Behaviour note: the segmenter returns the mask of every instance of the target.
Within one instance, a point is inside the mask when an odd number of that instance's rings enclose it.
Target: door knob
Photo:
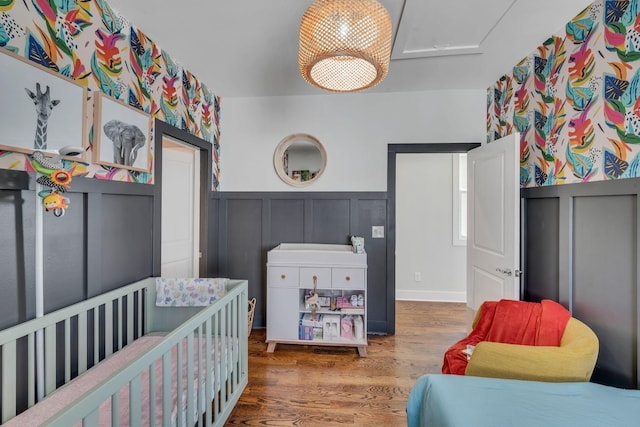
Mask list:
[[[511,276],[513,274],[511,270],[512,269],[504,269],[496,268],[496,271],[500,273],[504,274],[508,276]]]
[[[507,269],[496,268],[496,271],[500,273],[504,274],[508,276],[515,275],[515,277],[521,277],[523,273],[523,271],[518,269],[512,272],[512,270],[507,268]]]

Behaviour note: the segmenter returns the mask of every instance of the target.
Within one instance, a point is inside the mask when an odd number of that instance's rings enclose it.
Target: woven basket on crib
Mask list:
[[[256,302],[256,298],[254,297],[248,301],[248,336],[250,336],[252,329],[254,314]]]

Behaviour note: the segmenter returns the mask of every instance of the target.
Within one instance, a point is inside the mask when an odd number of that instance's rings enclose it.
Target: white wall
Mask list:
[[[223,98],[221,106],[221,191],[301,191],[280,181],[273,168],[273,155],[278,142],[292,133],[307,133],[317,137],[325,147],[328,156],[326,172],[313,184],[304,191],[386,191],[387,143],[417,143],[480,142],[485,140],[486,91],[480,90],[461,90],[457,91],[433,91],[402,93],[389,93],[335,94],[308,96],[245,98]]]
[[[453,246],[453,154],[397,154],[396,161],[396,299],[466,302],[466,246]],[[415,272],[420,272],[421,281],[415,281]]]

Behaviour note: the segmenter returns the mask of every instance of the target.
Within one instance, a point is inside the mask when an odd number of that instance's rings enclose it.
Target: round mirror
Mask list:
[[[311,184],[318,179],[323,172],[326,166],[326,153],[324,148],[318,140],[312,136],[307,134],[293,134],[283,139],[277,147],[274,156],[274,166],[279,177],[286,183],[295,186],[303,186]]]

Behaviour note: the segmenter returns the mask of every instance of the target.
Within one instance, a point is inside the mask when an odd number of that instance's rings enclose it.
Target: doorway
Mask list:
[[[432,144],[388,144],[387,176],[388,210],[389,231],[387,242],[387,301],[386,314],[388,329],[387,333],[391,334],[395,334],[395,313],[396,291],[396,243],[397,239],[396,232],[396,210],[397,190],[396,186],[397,166],[397,158],[398,154],[410,154],[443,153],[447,154],[458,153],[465,153],[472,149],[480,146],[480,143],[436,143]]]
[[[162,181],[161,256],[161,275],[165,277],[199,277],[200,244],[199,239],[200,184],[199,151],[196,147],[190,146],[166,135],[162,141]]]
[[[457,215],[454,206],[460,191],[454,187],[454,171],[455,161],[467,154],[433,153],[414,153],[397,155],[396,197],[396,300],[452,302],[466,302],[466,242],[460,238],[460,222],[466,220],[466,215]],[[467,204],[461,202],[460,211]]]
[[[183,261],[183,265],[190,265],[191,277],[206,277],[211,273],[210,268],[215,268],[215,263],[209,262],[209,254],[216,248],[211,248],[209,243],[211,240],[209,223],[209,206],[213,189],[212,144],[156,118],[154,122],[154,144],[155,148],[154,171],[154,223],[159,224],[154,235],[153,276],[163,276],[163,244],[166,233],[163,229],[163,218],[167,209],[171,212],[172,208],[180,207],[182,203],[188,203],[190,213],[186,214],[182,208],[178,218],[172,226],[177,225],[182,228],[185,222],[191,223],[187,229],[192,231],[188,234],[194,239],[188,244],[193,260]],[[173,158],[176,152],[182,152],[183,156],[192,157],[193,162],[188,160],[194,172],[176,172],[176,170],[188,170],[181,166],[164,163],[165,154]],[[184,191],[190,184],[194,189],[189,191],[191,202],[181,202]],[[193,178],[192,184],[181,183],[182,174]],[[163,173],[164,167],[173,168],[175,172]],[[190,272],[186,269],[181,271],[181,275]],[[164,151],[165,144],[170,151]]]

